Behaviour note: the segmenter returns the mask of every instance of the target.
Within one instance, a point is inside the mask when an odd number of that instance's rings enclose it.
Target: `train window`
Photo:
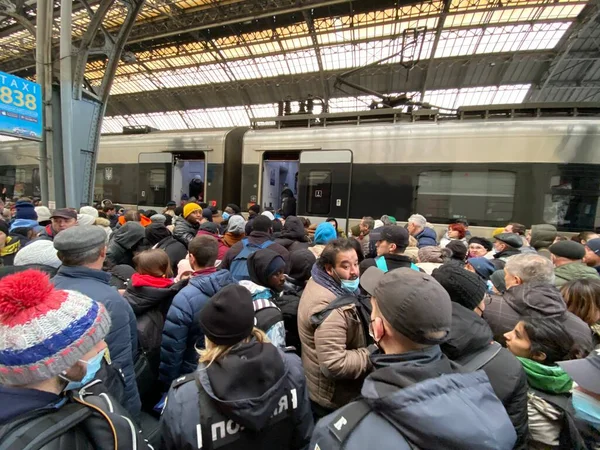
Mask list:
[[[307,205],[306,210],[308,214],[323,215],[328,215],[330,211],[331,183],[332,185],[331,171],[310,171],[306,179],[307,187],[306,193]]]
[[[447,170],[420,172],[418,179],[417,202],[417,211],[432,221],[446,221],[453,218],[466,217],[471,221],[490,224],[505,223],[512,220],[516,179],[516,173],[505,171],[459,171]]]

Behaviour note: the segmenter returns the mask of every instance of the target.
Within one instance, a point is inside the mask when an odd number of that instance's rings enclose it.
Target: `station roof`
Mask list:
[[[324,98],[331,113],[367,109],[375,97],[335,83],[338,76],[358,67],[363,69],[344,76],[351,82],[384,94],[407,94],[411,99],[450,109],[466,105],[534,102],[600,102],[600,5],[598,0],[433,0],[422,2],[392,0],[147,0],[129,37],[125,54],[117,70],[102,131],[119,133],[124,125],[148,125],[161,129],[218,127],[248,125],[251,118],[277,116],[277,102],[284,99]],[[0,70],[34,78],[35,36],[10,17],[0,20]],[[74,2],[73,33],[76,45],[90,21],[85,5],[94,12],[100,1]],[[87,60],[86,80],[91,89],[100,84],[107,61],[98,55]],[[126,13],[122,3],[116,2],[102,25],[109,33],[118,30]],[[17,2],[22,14],[35,24],[35,1]],[[54,34],[58,45],[59,22],[57,0]]]

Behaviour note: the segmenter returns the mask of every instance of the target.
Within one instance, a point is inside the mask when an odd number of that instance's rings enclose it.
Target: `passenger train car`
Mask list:
[[[291,188],[298,200],[298,214],[320,220],[331,216],[344,220],[387,214],[405,221],[414,211],[423,214],[431,223],[447,223],[452,219],[466,217],[472,226],[499,227],[511,221],[527,224],[550,223],[565,231],[590,230],[600,226],[600,120],[592,117],[485,119],[384,123],[262,129],[235,128],[226,130],[159,132],[143,135],[107,135],[102,138],[96,171],[95,200],[109,198],[118,203],[159,208],[171,199],[178,202],[193,177],[199,175],[204,183],[204,201],[221,206],[235,202],[246,210],[253,203],[279,208],[282,189]],[[0,144],[0,181],[17,195],[36,195],[37,145],[25,142],[5,142]]]

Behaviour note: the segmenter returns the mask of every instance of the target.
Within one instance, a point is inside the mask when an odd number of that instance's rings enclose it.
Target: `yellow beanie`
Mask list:
[[[183,213],[183,217],[186,218],[193,212],[198,210],[202,213],[202,209],[198,204],[194,203],[188,203],[184,206]]]
[[[492,236],[495,237],[497,235],[505,232],[505,228],[503,227],[501,227],[494,230]]]

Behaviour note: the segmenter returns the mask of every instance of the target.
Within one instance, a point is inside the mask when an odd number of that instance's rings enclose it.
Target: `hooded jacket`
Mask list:
[[[232,283],[236,283],[228,271],[219,271],[206,275],[198,275],[191,278],[187,286],[180,291],[174,298],[168,311],[162,335],[159,375],[161,381],[168,387],[174,379],[182,375],[194,372],[197,367],[198,355],[195,347],[204,348],[204,335],[197,320],[195,320],[196,316],[212,296],[216,294],[220,289]]]
[[[281,196],[282,194],[282,216],[285,218],[296,215],[296,199],[292,191],[288,188],[283,190]]]
[[[503,404],[514,427],[517,435],[516,449],[526,449],[528,430],[527,397],[528,386],[526,375],[519,360],[503,347],[494,357],[481,368],[487,375],[496,395]],[[441,345],[442,352],[452,360],[461,359],[462,362],[467,362],[475,358],[477,354],[485,350],[490,344],[493,339],[492,332],[488,324],[474,312],[457,303],[452,302],[452,322],[451,331],[446,342]]]
[[[173,231],[173,237],[182,243],[187,248],[191,240],[197,235],[199,228],[199,224],[194,225],[189,222],[181,217],[175,217],[175,225]]]
[[[514,248],[507,248],[501,252],[495,253],[491,262],[498,271],[504,269],[507,260],[512,256],[521,254],[521,250]]]
[[[418,248],[421,248],[429,246],[437,246],[437,235],[435,231],[429,227],[425,227],[420,233],[414,236],[418,242]]]
[[[558,233],[555,226],[548,224],[541,224],[539,225],[532,225],[531,230],[530,246],[537,250],[539,254],[551,259],[550,253],[548,249],[553,243]]]
[[[599,275],[595,268],[586,265],[580,262],[572,262],[555,268],[555,286],[560,287],[572,280],[581,279],[600,279]]]
[[[110,224],[110,220],[105,218],[99,217],[95,219],[95,225],[99,226],[100,227],[106,232],[107,236],[107,243],[110,238],[112,231]]]
[[[288,216],[279,237],[279,238],[274,241],[285,248],[291,253],[295,251],[308,248],[309,242],[302,222],[298,217],[292,216]]]
[[[167,254],[171,263],[171,267],[175,275],[179,274],[178,273],[178,265],[181,260],[185,259],[188,253],[187,246],[177,239],[172,236],[167,236],[152,248],[164,250]]]
[[[592,347],[592,337],[590,327],[577,316],[566,310],[566,305],[558,289],[551,284],[538,282],[530,282],[511,287],[501,296],[492,296],[492,300],[483,313],[483,317],[491,327],[495,340],[504,345],[505,341],[504,334],[512,329],[523,317],[542,317],[557,318],[561,321],[580,349],[589,351]]]
[[[199,442],[212,442],[224,450],[242,449],[271,450],[303,449],[308,445],[313,428],[313,420],[301,362],[297,356],[277,350],[272,344],[254,341],[238,345],[231,350],[227,356],[214,361],[208,367],[204,365],[184,380],[175,382],[169,393],[162,419],[164,450],[197,450]],[[213,435],[205,436],[200,425],[201,414],[208,417],[205,430]],[[218,422],[228,423],[224,431],[219,433]],[[199,405],[199,388],[204,392]],[[286,401],[292,391],[292,402]]]
[[[438,345],[421,350],[399,355],[374,355],[372,359],[376,370],[366,379],[361,392],[363,398],[371,410],[355,427],[342,445],[333,432],[340,419],[353,408],[351,404],[323,418],[316,426],[309,448],[359,450],[373,448],[375,438],[377,450],[408,450],[414,448],[431,449],[456,449],[471,448],[481,450],[511,450],[516,440],[515,431],[502,404],[496,397],[485,373],[481,371],[465,374],[454,374],[450,363],[441,353]],[[412,446],[408,444],[407,439],[412,442]]]
[[[113,233],[113,236],[109,244],[106,256],[106,259],[114,265],[126,264],[133,267],[133,263],[134,251],[140,242],[144,241],[145,235],[145,230],[143,226],[136,222],[128,222]]]
[[[44,445],[40,450],[92,450],[100,448],[114,448],[114,442],[117,441],[119,448],[125,448],[133,450],[150,449],[132,420],[117,401],[107,394],[98,380],[79,392],[72,391],[75,400],[71,399],[65,401],[65,397],[39,390],[5,386],[0,385],[0,401],[3,406],[0,412],[0,426],[22,415],[38,411],[42,414],[46,412],[51,418],[54,411],[59,410],[68,403],[80,403],[96,411],[100,410],[102,414],[95,412],[82,422]]]

